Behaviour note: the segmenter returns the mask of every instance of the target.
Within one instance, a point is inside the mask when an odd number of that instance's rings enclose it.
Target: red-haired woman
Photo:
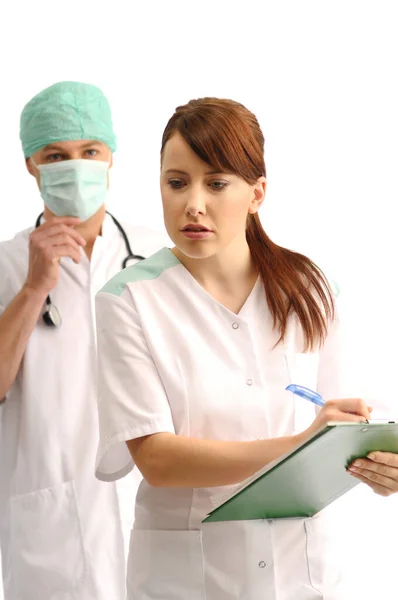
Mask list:
[[[342,600],[337,559],[328,545],[328,509],[313,519],[211,523],[202,525],[203,518],[213,509],[220,495],[305,439],[329,420],[368,420],[370,408],[360,399],[339,399],[338,322],[335,315],[333,294],[321,270],[307,257],[275,245],[264,232],[257,214],[267,189],[262,134],[255,116],[239,103],[206,97],[178,108],[165,129],[161,152],[161,191],[166,229],[175,246],[121,272],[102,289],[97,299],[101,439],[96,476],[106,480],[121,478],[136,465],[144,477],[136,499],[135,523],[131,539],[128,581],[129,600],[309,600],[314,599]],[[317,415],[313,405],[284,391],[290,382],[317,389],[328,401]],[[376,491],[391,493],[395,468]]]

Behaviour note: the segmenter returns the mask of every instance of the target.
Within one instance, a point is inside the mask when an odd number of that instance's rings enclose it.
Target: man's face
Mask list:
[[[95,160],[109,162],[112,167],[112,155],[110,149],[102,142],[90,140],[79,140],[77,141],[68,141],[52,143],[34,153],[31,157],[26,159],[27,168],[30,174],[34,176],[40,189],[40,173],[35,165],[48,164],[69,160],[80,159]]]

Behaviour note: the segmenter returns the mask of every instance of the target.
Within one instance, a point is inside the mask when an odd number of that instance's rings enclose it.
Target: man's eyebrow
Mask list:
[[[56,143],[51,143],[43,148],[44,151],[53,150],[64,152],[66,151],[65,148],[60,145]],[[91,140],[86,142],[79,147],[84,149],[95,145],[99,145],[102,143],[99,141],[95,140]]]
[[[62,151],[63,149],[62,147],[58,146],[55,144],[50,144],[46,146],[42,149],[45,151],[51,150],[55,150]]]
[[[82,148],[93,147],[91,146],[97,145],[101,145],[101,142],[98,140],[89,140],[91,141],[87,141],[84,145],[83,143]]]

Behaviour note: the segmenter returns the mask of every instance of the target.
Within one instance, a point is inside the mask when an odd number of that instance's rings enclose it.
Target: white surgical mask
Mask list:
[[[73,216],[85,221],[95,214],[104,203],[107,195],[107,177],[110,164],[107,162],[88,159],[78,159],[68,160],[47,164],[36,165],[31,159],[40,172],[40,191],[45,204],[56,216]]]

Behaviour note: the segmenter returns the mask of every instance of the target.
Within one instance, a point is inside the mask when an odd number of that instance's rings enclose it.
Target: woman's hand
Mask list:
[[[355,477],[372,488],[375,493],[382,496],[389,496],[398,492],[398,454],[383,452],[372,452],[365,458],[355,460],[348,468],[348,472]]]
[[[356,459],[348,468],[348,472],[355,477],[372,488],[375,493],[382,496],[389,496],[398,492],[398,454],[377,451],[371,453],[365,458]],[[317,416],[313,423],[303,434],[306,438],[315,433],[329,422],[334,421],[365,422],[369,420],[372,407],[366,405],[364,401],[360,399],[346,399],[342,400],[331,400],[326,403]]]
[[[327,401],[318,414],[311,426],[303,433],[303,437],[307,438],[326,426],[328,422],[334,421],[349,422],[367,422],[370,418],[370,414],[373,409],[362,400],[357,398],[349,398],[351,399],[333,400]]]

